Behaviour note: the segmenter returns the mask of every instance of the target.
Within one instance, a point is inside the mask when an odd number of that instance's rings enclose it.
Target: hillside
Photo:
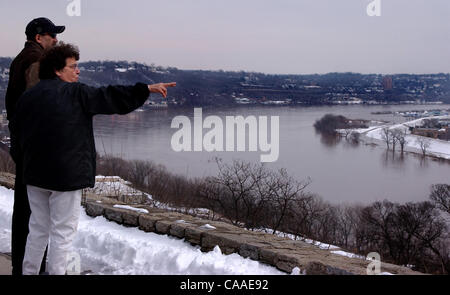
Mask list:
[[[241,104],[288,105],[351,104],[406,103],[433,102],[440,101],[450,103],[450,74],[407,75],[403,74],[387,76],[376,74],[336,73],[305,75],[276,75],[260,73],[239,71],[232,72],[227,71],[182,70],[172,67],[165,68],[160,66],[124,61],[89,61],[80,63],[80,82],[95,86],[99,86],[111,84],[131,84],[139,81],[150,83],[173,81],[177,81],[177,86],[169,92],[168,103],[172,106],[217,106]],[[9,73],[10,58],[0,57],[0,107],[3,108]]]

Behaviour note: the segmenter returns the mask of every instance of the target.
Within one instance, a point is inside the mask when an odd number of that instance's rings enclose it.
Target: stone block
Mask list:
[[[186,229],[190,227],[194,227],[195,225],[188,223],[179,223],[175,222],[171,225],[170,230],[170,235],[180,238],[184,238],[185,236]]]
[[[258,260],[259,258],[259,251],[261,247],[261,245],[258,245],[250,243],[244,243],[243,245],[242,243],[239,249],[239,255],[240,255],[246,258],[248,257],[253,260]]]
[[[139,212],[131,211],[132,210],[125,212],[122,215],[123,220],[123,224],[129,226],[135,226],[135,227],[139,225],[139,217],[140,213]]]
[[[346,270],[345,270],[331,266],[323,264],[323,263],[317,261],[313,261],[308,263],[307,263],[305,271],[306,275],[356,275]]]
[[[204,232],[201,241],[201,246],[203,250],[208,251],[212,250],[216,245],[219,246],[222,251],[222,253],[227,254],[235,253],[239,251],[241,244],[238,240],[240,236],[227,233],[223,233],[214,231]]]
[[[147,232],[155,232],[155,227],[156,221],[161,220],[160,218],[157,218],[149,214],[141,214],[139,217],[139,229],[144,231]]]
[[[285,272],[290,273],[291,273],[293,268],[295,267],[299,267],[300,269],[304,269],[306,262],[304,257],[302,256],[297,255],[295,251],[294,252],[290,249],[286,250],[276,250],[276,256],[275,260],[276,260],[275,266],[279,269]]]
[[[154,214],[141,214],[139,217],[139,229],[144,231],[147,232],[156,232],[156,222],[162,220],[163,220],[163,218]]]
[[[276,250],[275,249],[267,248],[263,248],[259,249],[259,257],[260,261],[273,266],[277,266],[276,265],[278,261],[278,254]]]
[[[204,229],[197,227],[190,227],[185,229],[185,240],[189,242],[194,245],[201,245],[202,235],[204,233],[208,231],[208,229]]]
[[[115,221],[116,223],[121,224],[123,223],[123,219],[122,217],[123,211],[115,208],[105,208],[104,213],[105,218],[111,221]]]
[[[308,275],[327,275],[327,267],[323,264],[319,262],[313,261],[314,262],[309,262],[306,266],[305,273]]]
[[[170,228],[173,222],[174,221],[161,220],[157,220],[155,226],[155,232],[162,234],[170,234]]]
[[[86,214],[92,217],[102,216],[106,207],[106,206],[100,203],[93,202],[90,202],[86,203]]]

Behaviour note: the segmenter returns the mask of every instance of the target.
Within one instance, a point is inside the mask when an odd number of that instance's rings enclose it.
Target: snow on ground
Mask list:
[[[132,187],[130,182],[124,180],[118,176],[100,176],[96,176],[96,182],[94,188],[85,189],[86,191],[94,193],[98,195],[109,196],[117,196],[122,195],[135,196],[139,197],[143,195],[146,196],[146,203],[154,207],[170,211],[182,212],[186,214],[190,214],[195,216],[207,218],[212,215],[214,215],[212,211],[206,208],[195,208],[173,207],[165,203],[162,203],[156,200],[154,200],[151,194],[145,193],[137,190]]]
[[[185,275],[205,275],[228,274],[238,275],[249,274],[285,274],[275,268],[242,257],[237,254],[223,255],[219,247],[208,253],[201,252],[199,247],[194,247],[182,240],[164,235],[143,232],[137,228],[126,228],[113,222],[109,222],[103,217],[90,218],[82,211],[77,237],[74,243],[74,247],[81,257],[82,265],[82,270],[91,270],[97,274],[116,274],[125,275],[132,274],[143,275],[156,274]]]
[[[126,181],[121,178],[117,176],[103,176],[99,175],[94,179],[96,180],[94,188],[92,188],[86,190],[99,195],[108,195],[113,196],[124,193],[128,195],[141,195],[143,192],[138,191],[130,186],[131,184],[130,182]],[[147,196],[151,199],[150,195]]]
[[[424,119],[450,119],[450,115],[445,116],[438,116],[422,118],[395,125],[386,125],[376,126],[365,129],[355,129],[354,131],[365,135],[366,137],[378,140],[383,141],[382,130],[384,127],[388,127],[390,129],[395,129],[406,130],[407,134],[405,137],[406,141],[405,150],[408,150],[416,152],[421,153],[420,146],[416,139],[424,137],[410,134],[409,127],[421,126]],[[430,145],[427,149],[427,154],[447,159],[450,159],[450,141],[448,141],[430,138],[425,138],[429,141]]]
[[[356,258],[370,260],[369,258],[364,257],[364,256],[351,253],[340,250],[336,250],[338,251],[331,251],[331,253],[339,255],[346,256],[350,258]]]
[[[135,211],[141,213],[149,213],[148,210],[140,208],[136,208],[128,205],[116,205],[112,206],[115,208],[124,209]]]
[[[6,188],[0,185],[0,252],[11,252],[10,248],[11,242],[11,232],[12,216],[14,200],[13,201],[14,195],[14,191]]]
[[[147,233],[136,228],[125,227],[109,221],[102,217],[93,218],[86,215],[85,211],[81,210],[80,220],[77,234],[74,244],[74,248],[81,258],[81,272],[89,270],[94,274],[115,274],[126,275],[130,274],[145,275],[157,274],[184,275],[279,275],[286,274],[275,268],[236,254],[226,255],[222,254],[219,247],[208,253],[201,252],[199,247],[194,247],[182,240],[164,235],[160,235],[153,233]],[[11,242],[11,223],[14,191],[0,186],[0,252],[10,252]]]

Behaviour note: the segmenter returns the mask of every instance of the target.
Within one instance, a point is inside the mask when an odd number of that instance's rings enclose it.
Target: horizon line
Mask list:
[[[248,70],[235,70],[213,69],[195,69],[179,68],[175,66],[164,66],[155,64],[156,67],[160,66],[166,69],[169,68],[174,68],[178,70],[189,71],[194,71],[225,72],[244,72],[249,73],[269,75],[286,76],[298,76],[317,75],[340,74],[349,74],[372,75],[390,76],[401,75],[450,75],[450,72],[442,72],[422,73],[414,72],[407,73],[403,72],[391,73],[373,73],[375,72],[368,73],[348,71],[337,72],[335,71],[326,72],[306,73],[273,73],[256,71]],[[141,64],[146,66],[150,66],[147,62],[143,62],[124,60],[86,60],[79,63],[98,62],[121,62],[134,63]],[[0,56],[0,58],[8,58],[12,60],[16,57],[6,56]]]

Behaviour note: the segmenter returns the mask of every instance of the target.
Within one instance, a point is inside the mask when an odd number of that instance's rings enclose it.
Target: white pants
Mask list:
[[[63,275],[66,273],[67,261],[67,256],[70,252],[73,240],[76,234],[79,219],[81,195],[81,190],[65,192],[54,191],[40,188],[35,186],[27,185],[27,189],[31,212],[29,224],[29,232],[27,240],[23,265],[23,275],[38,275],[40,267],[47,244],[49,244],[47,270],[50,275]]]

